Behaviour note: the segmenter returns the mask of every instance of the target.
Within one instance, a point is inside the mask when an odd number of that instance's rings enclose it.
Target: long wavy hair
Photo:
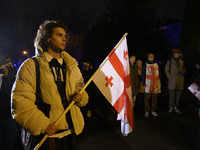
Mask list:
[[[45,22],[41,24],[37,32],[36,39],[35,37],[34,43],[34,47],[37,48],[38,44],[41,48],[42,46],[43,51],[47,51],[48,47],[48,39],[51,38],[53,31],[54,28],[59,27],[63,28],[67,34],[67,28],[64,24],[64,23],[60,21],[56,21],[52,20],[53,21],[45,20],[47,21],[43,21]]]

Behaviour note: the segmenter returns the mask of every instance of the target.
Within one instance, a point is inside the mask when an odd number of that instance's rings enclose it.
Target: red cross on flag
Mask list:
[[[126,33],[114,49],[111,52],[100,66],[100,70],[97,72],[93,78],[93,81],[102,93],[118,113],[118,119],[120,115],[121,125],[121,131],[123,135],[126,135],[132,131],[134,127],[134,118],[133,109],[132,98],[131,83],[130,76],[128,50],[126,37]]]
[[[160,82],[159,73],[158,64],[156,63],[154,64],[146,64],[146,77],[145,92],[148,93],[160,93],[161,91],[161,86]]]

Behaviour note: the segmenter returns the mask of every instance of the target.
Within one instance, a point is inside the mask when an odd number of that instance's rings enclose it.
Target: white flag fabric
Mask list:
[[[131,85],[130,74],[129,62],[128,51],[126,36],[117,48],[112,50],[110,54],[108,56],[100,66],[100,68],[101,68],[93,78],[93,81],[102,93],[110,103],[113,106],[120,116],[121,124],[121,131],[124,136],[128,135],[134,128],[134,116],[133,112],[132,95]]]
[[[160,93],[161,91],[161,85],[159,75],[159,70],[158,65],[157,63],[153,64],[147,64],[146,62],[146,77],[145,84],[146,82],[145,87],[145,93]]]

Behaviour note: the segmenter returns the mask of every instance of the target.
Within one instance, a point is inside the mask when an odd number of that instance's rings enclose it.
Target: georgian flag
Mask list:
[[[118,119],[120,115],[121,125],[121,131],[124,136],[131,132],[134,128],[134,116],[133,112],[132,95],[131,85],[130,74],[129,64],[128,49],[127,44],[126,37],[119,42],[119,46],[115,49],[115,47],[100,66],[101,69],[99,70],[93,78],[93,81],[102,93],[118,113]]]
[[[145,84],[146,82],[145,87],[145,93],[160,93],[161,91],[161,85],[159,75],[159,68],[157,63],[151,64],[147,64],[146,62],[146,79]]]

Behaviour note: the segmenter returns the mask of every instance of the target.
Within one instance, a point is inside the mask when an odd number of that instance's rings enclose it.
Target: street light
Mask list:
[[[23,54],[27,56],[27,58],[29,58],[29,54],[28,51],[23,51]]]

